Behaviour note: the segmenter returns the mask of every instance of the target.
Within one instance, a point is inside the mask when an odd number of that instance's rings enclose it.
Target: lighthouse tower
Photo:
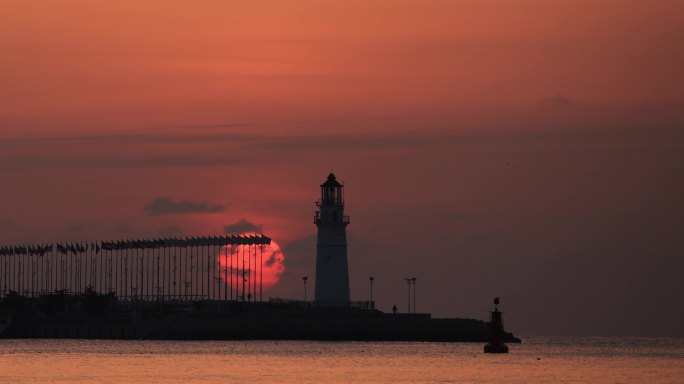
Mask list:
[[[325,181],[321,186],[321,198],[316,204],[319,210],[315,212],[314,223],[318,228],[315,291],[315,300],[317,304],[329,306],[350,306],[350,299],[346,235],[346,227],[349,223],[349,217],[344,215],[344,200],[343,185],[338,182],[334,174],[330,173]]]

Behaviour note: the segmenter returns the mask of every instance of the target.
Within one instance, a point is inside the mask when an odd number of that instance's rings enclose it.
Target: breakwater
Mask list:
[[[190,303],[118,303],[105,314],[90,316],[76,308],[70,308],[69,313],[46,314],[27,307],[11,312],[11,325],[1,334],[0,338],[62,338],[180,340],[320,340],[486,342],[489,336],[489,323],[473,319],[434,319],[428,314],[388,314],[372,309],[344,308],[321,308],[302,303],[277,304],[273,303],[214,302],[205,301]],[[520,342],[509,332],[506,337],[509,342]]]

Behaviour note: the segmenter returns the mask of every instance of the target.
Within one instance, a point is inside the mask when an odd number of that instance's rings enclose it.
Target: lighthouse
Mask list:
[[[334,174],[330,173],[324,183],[320,185],[321,189],[321,198],[316,204],[318,209],[315,213],[314,222],[318,228],[317,245],[315,292],[315,302],[320,305],[329,306],[350,306],[349,280],[347,256],[346,227],[349,223],[349,217],[344,215],[344,186],[337,181]]]

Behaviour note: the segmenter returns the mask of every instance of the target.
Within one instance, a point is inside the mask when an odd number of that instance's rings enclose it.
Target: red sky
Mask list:
[[[507,325],[520,333],[681,335],[684,310],[673,304],[682,302],[684,187],[684,94],[683,3],[676,1],[331,1],[0,1],[0,243],[152,237],[167,234],[217,234],[243,218],[259,226],[282,245],[286,258],[284,279],[268,294],[284,297],[299,297],[302,274],[314,275],[315,228],[311,221],[319,186],[331,169],[347,184],[350,264],[353,297],[367,300],[367,278],[373,274],[380,308],[405,307],[404,276],[417,276],[418,309],[440,316],[485,317],[491,297],[500,295],[509,314]],[[146,207],[159,198],[223,207],[217,212],[151,213]]]

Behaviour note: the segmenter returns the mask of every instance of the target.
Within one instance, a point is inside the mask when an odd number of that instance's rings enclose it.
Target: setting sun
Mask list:
[[[277,283],[284,271],[284,256],[280,247],[274,240],[270,245],[256,246],[227,245],[217,258],[221,278],[237,292],[242,292],[246,295],[251,295],[262,290],[267,291]],[[255,233],[243,233],[242,236],[249,236],[256,235]]]

